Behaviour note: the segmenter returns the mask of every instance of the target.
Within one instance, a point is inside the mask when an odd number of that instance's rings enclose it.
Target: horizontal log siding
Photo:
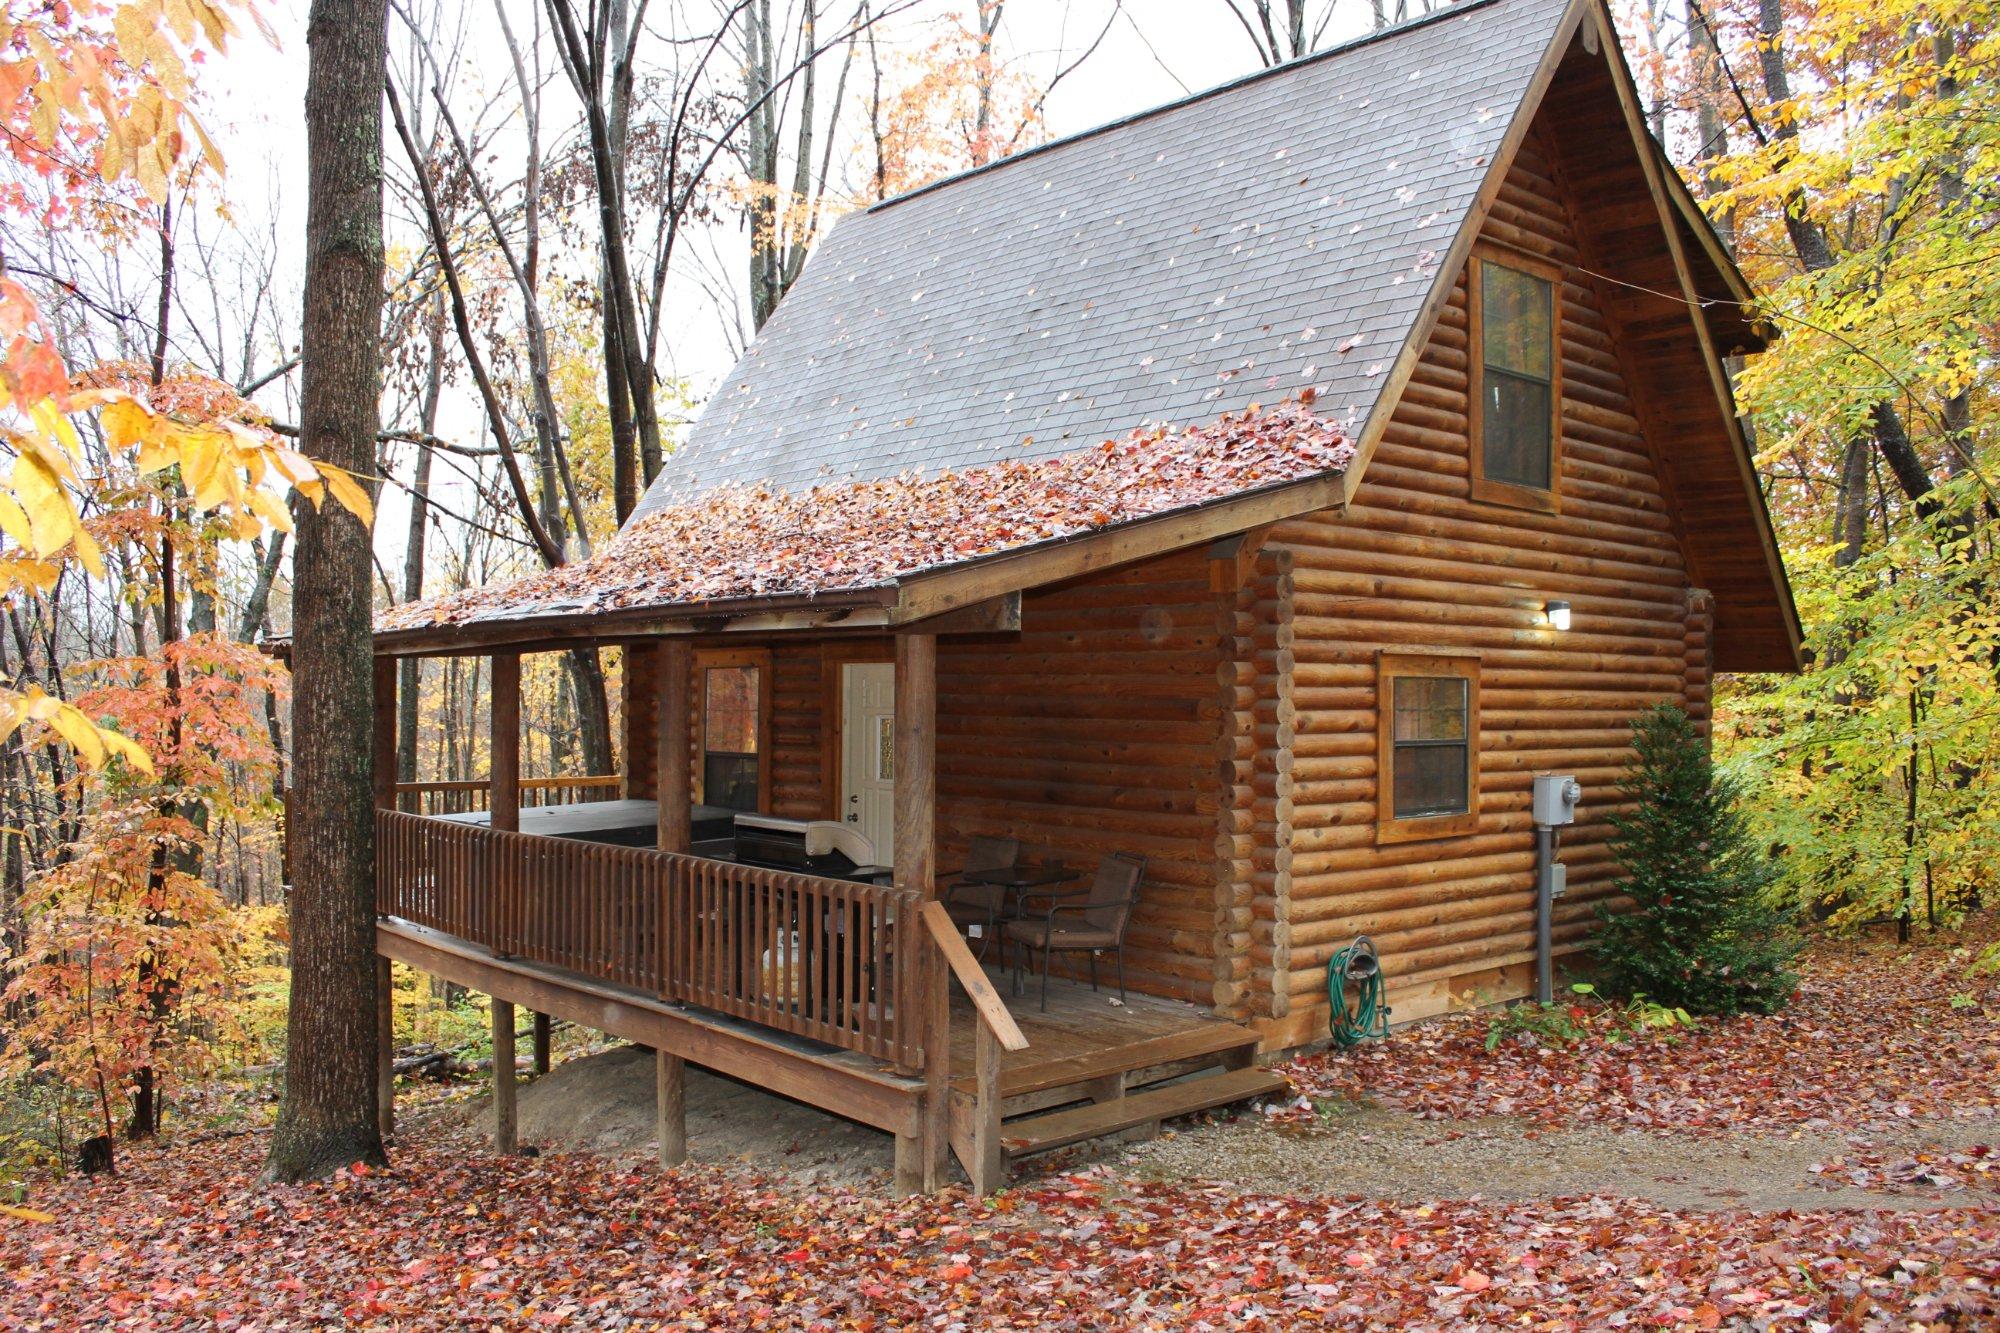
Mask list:
[[[1381,948],[1399,1021],[1467,1001],[1523,994],[1534,943],[1530,782],[1536,771],[1573,771],[1587,791],[1582,819],[1563,839],[1571,891],[1557,907],[1557,950],[1574,952],[1613,882],[1605,819],[1628,751],[1628,721],[1659,698],[1706,705],[1707,620],[1699,596],[1692,602],[1678,542],[1594,292],[1578,272],[1573,238],[1545,157],[1530,144],[1510,171],[1483,235],[1564,266],[1561,513],[1544,515],[1469,500],[1465,283],[1462,277],[1347,514],[1286,522],[1271,537],[1293,556],[1293,756],[1290,849],[1271,851],[1275,871],[1289,872],[1290,900],[1257,912],[1252,966],[1280,968],[1294,1013],[1282,1031],[1294,1042],[1324,1032],[1323,968],[1333,951],[1364,932]],[[1481,665],[1481,817],[1477,832],[1454,838],[1376,846],[1376,654],[1383,651],[1476,651]],[[1574,628],[1559,635],[1538,623],[1549,598],[1573,603]]]
[[[838,817],[832,807],[837,795],[826,790],[822,764],[822,735],[831,735],[825,724],[821,649],[816,645],[794,645],[780,641],[772,645],[773,695],[769,760],[773,766],[771,813],[784,818],[815,819]]]
[[[1147,883],[1127,942],[1127,980],[1133,988],[1208,1004],[1215,999],[1215,841],[1217,825],[1218,631],[1206,556],[1192,551],[1025,596],[1020,636],[940,640],[938,672],[938,866],[947,871],[960,864],[970,837],[983,834],[1018,837],[1033,857],[1055,856],[1087,872],[1109,851],[1131,851],[1148,857]],[[845,660],[887,660],[893,643],[877,642],[773,643],[772,813],[798,819],[837,818],[839,766],[828,709],[837,706],[838,665]]]
[[[1051,853],[1087,871],[1104,854],[1123,850],[1147,857],[1147,876],[1125,950],[1129,983],[1138,989],[1206,1004],[1214,1000],[1216,749],[1221,717],[1217,696],[1218,628],[1207,558],[1199,550],[1150,561],[1024,597],[1021,634],[1010,640],[945,640],[939,645],[938,764],[940,867],[958,866],[970,836],[1016,836],[1036,855]]]

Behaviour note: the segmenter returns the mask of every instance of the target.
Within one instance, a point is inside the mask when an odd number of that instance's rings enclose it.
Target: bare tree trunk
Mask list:
[[[640,324],[625,235],[624,163],[632,77],[625,0],[590,7],[587,23],[580,21],[572,0],[545,0],[565,68],[584,105],[591,161],[598,200],[603,302],[605,312],[607,377],[615,382],[608,392],[613,403],[614,501],[621,524],[637,504],[640,468],[648,481],[656,474],[662,457],[652,373]],[[616,405],[619,379],[630,411],[630,438],[620,440]]]
[[[269,1182],[318,1178],[354,1162],[385,1163],[376,1112],[376,993],[372,783],[372,665],[369,532],[357,518],[339,507],[298,504],[293,664],[295,768],[290,834],[296,855],[291,914],[292,962],[284,1096],[262,1179]],[[383,297],[382,106],[386,65],[386,0],[314,0],[308,20],[308,200],[301,421],[304,452],[363,476],[373,473],[380,418],[380,320]]]
[[[420,441],[410,491],[410,516],[405,545],[402,596],[405,603],[421,600],[423,596],[429,506],[428,502],[433,455],[429,445]],[[398,662],[397,781],[417,782],[422,659],[411,655]],[[435,288],[431,298],[427,331],[428,357],[424,394],[421,404],[419,434],[427,439],[434,435],[441,393],[443,344],[446,319],[444,292]]]

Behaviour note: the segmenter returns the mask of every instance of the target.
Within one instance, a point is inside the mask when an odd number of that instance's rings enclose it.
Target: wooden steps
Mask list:
[[[1285,1089],[1286,1079],[1273,1071],[1253,1067],[1216,1072],[1177,1083],[1163,1084],[1118,1098],[1008,1121],[1001,1128],[1000,1143],[1009,1160],[1066,1146],[1170,1118],[1223,1106]]]
[[[1061,1088],[1068,1088],[1169,1065],[1218,1057],[1226,1064],[1247,1065],[1253,1060],[1258,1039],[1254,1032],[1233,1023],[1215,1022],[1188,1029],[1059,1059],[1007,1065],[1001,1072],[998,1091],[1003,1099],[1012,1099]],[[954,1079],[954,1091],[970,1095],[976,1090],[974,1078],[966,1076]]]

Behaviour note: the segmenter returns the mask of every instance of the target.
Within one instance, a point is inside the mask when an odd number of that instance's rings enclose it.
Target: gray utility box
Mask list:
[[[1574,823],[1576,809],[1582,798],[1581,787],[1571,775],[1538,775],[1533,779],[1532,798],[1532,822],[1539,827],[1558,827]]]

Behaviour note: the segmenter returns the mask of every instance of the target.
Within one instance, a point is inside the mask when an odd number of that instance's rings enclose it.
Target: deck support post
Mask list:
[[[398,664],[395,658],[377,656],[373,663],[373,726],[371,755],[373,804],[377,810],[394,809],[396,802],[396,767],[398,696]],[[377,954],[375,971],[377,1038],[376,1102],[379,1134],[386,1139],[394,1134],[394,1039],[392,965],[389,958]]]
[[[685,1059],[662,1048],[656,1051],[656,1122],[659,1160],[662,1168],[671,1169],[684,1164],[688,1159],[685,1117]]]
[[[516,1095],[515,1056],[515,1016],[513,1003],[494,997],[491,1002],[493,1102],[494,1106],[494,1148],[501,1155],[513,1155],[518,1149],[518,1115]]]
[[[669,640],[656,649],[659,665],[657,709],[658,713],[655,789],[658,812],[657,846],[660,851],[686,854],[691,842],[690,746],[691,650],[684,640]]]
[[[895,657],[894,784],[894,868],[896,885],[929,902],[935,895],[935,817],[936,635],[904,631],[897,635]],[[919,950],[918,1011],[923,1027],[925,1089],[921,1119],[921,1185],[927,1192],[942,1189],[949,1164],[951,1103],[948,969],[936,945],[926,939]],[[899,1139],[898,1152],[900,1183],[905,1149]]]
[[[548,1013],[534,1012],[532,1016],[532,1057],[534,1073],[539,1076],[549,1073],[552,1065],[552,1021]]]
[[[395,1120],[394,1056],[393,962],[386,956],[378,954],[376,958],[377,1044],[377,1112],[379,1133],[385,1139],[393,1137]]]

